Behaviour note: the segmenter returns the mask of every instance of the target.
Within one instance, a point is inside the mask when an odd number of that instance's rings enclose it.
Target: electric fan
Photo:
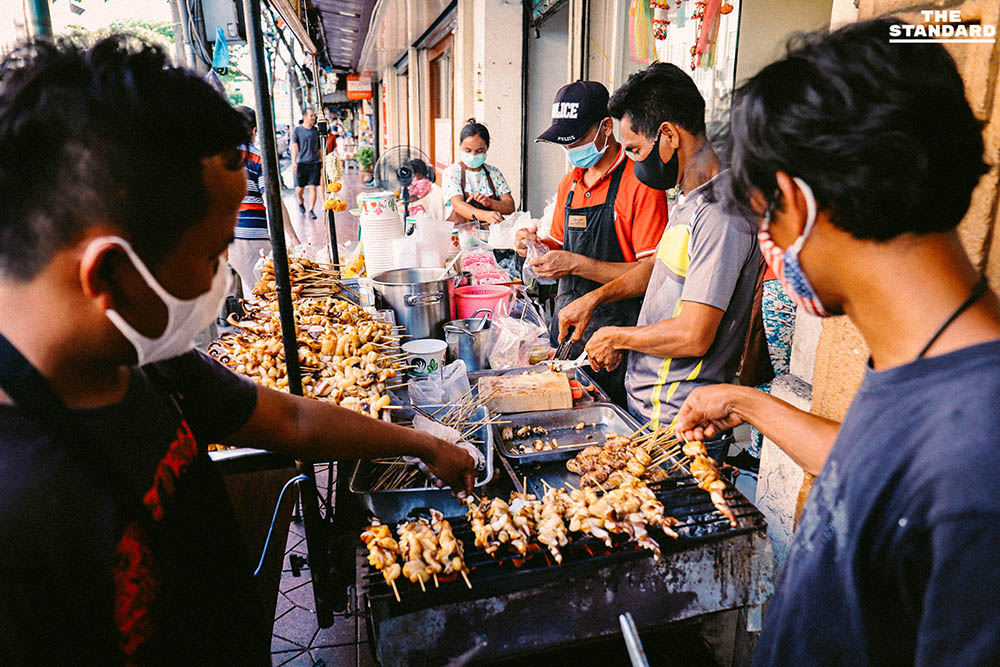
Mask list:
[[[410,194],[409,187],[415,179],[426,178],[433,182],[436,178],[434,170],[428,157],[420,150],[411,146],[401,145],[390,148],[379,158],[373,170],[374,185],[383,190],[398,192],[403,201],[404,213],[404,225],[409,213]]]

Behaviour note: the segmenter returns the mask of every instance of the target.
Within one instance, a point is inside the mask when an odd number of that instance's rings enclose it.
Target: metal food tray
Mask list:
[[[542,436],[532,434],[511,440],[497,438],[499,448],[504,455],[520,464],[538,463],[566,460],[590,445],[603,446],[606,434],[628,435],[639,428],[639,424],[623,409],[612,403],[599,403],[576,408],[525,413],[505,414],[502,418],[511,423],[496,426],[501,430],[505,427],[510,427],[516,432],[522,426],[539,426],[548,430],[548,435]],[[536,438],[544,440],[556,439],[560,449],[537,452],[518,453],[514,446],[524,443],[529,444]],[[582,421],[586,425],[580,431],[574,428]]]
[[[610,398],[585,369],[577,368],[566,371],[566,375],[569,380],[577,380],[584,386],[592,385],[595,391],[589,392],[585,391],[583,399],[574,399],[574,407],[590,405],[596,403],[612,403]],[[531,366],[508,369],[488,369],[471,372],[468,376],[471,384],[476,385],[479,378],[488,376],[511,375],[516,375],[528,372],[540,372],[548,369],[547,365],[543,363]]]
[[[349,487],[350,491],[360,496],[365,506],[382,521],[390,523],[404,519],[413,509],[432,507],[441,511],[447,516],[457,515],[465,512],[466,506],[453,497],[449,488],[440,489],[432,486],[406,489],[379,491],[370,491],[372,465],[367,461],[358,461],[351,476]],[[482,442],[476,446],[483,453],[486,462],[485,469],[477,472],[476,488],[482,487],[491,481],[494,475],[493,458],[494,433],[492,425],[486,424],[477,431],[478,439]],[[400,421],[410,421],[415,413],[409,405],[395,412],[394,417]],[[485,419],[487,409],[480,407],[473,414],[470,420]],[[427,412],[432,413],[443,406],[435,405],[422,406]]]

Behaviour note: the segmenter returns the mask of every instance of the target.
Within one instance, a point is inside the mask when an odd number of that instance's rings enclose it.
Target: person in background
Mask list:
[[[560,180],[549,237],[537,239],[534,227],[517,231],[518,253],[525,256],[525,243],[540,241],[551,249],[542,256],[531,260],[531,265],[540,277],[558,280],[555,313],[578,298],[619,277],[639,262],[651,264],[656,248],[667,222],[667,200],[664,192],[651,189],[640,182],[634,172],[634,166],[615,136],[613,120],[608,112],[609,93],[604,85],[593,81],[577,81],[561,88],[554,98],[551,126],[535,140],[561,145],[574,168]],[[577,358],[596,329],[606,326],[635,326],[642,300],[635,298],[596,307],[585,331],[574,332],[569,358]],[[621,365],[612,371],[600,370],[595,379],[616,403],[626,406],[625,367]],[[550,325],[550,338],[553,346],[560,342],[558,316],[553,316]]]
[[[409,188],[410,200],[409,209],[412,217],[423,213],[433,220],[445,220],[444,205],[444,199],[441,188],[432,179],[433,171],[422,159],[412,159],[409,164],[413,174],[413,180]]]
[[[261,387],[193,348],[193,338],[218,316],[232,276],[222,255],[230,244],[247,181],[239,148],[250,140],[243,115],[190,70],[170,66],[162,49],[121,36],[104,38],[88,49],[73,42],[41,42],[15,47],[0,64],[0,313],[0,612],[0,665],[268,665],[273,609],[262,609],[241,533],[222,479],[206,448],[211,443],[273,449],[292,458],[313,461],[407,455],[419,457],[454,488],[471,491],[475,470],[467,452],[422,432],[390,424],[325,403]],[[36,177],[47,173],[59,187]]]
[[[941,43],[892,45],[889,29],[906,19],[890,17],[801,38],[784,58],[765,67],[738,91],[731,114],[735,196],[753,207],[760,219],[758,240],[765,259],[798,307],[820,317],[846,314],[857,327],[871,352],[862,382],[841,424],[809,413],[752,388],[723,385],[701,387],[689,394],[675,425],[689,439],[702,439],[746,421],[756,426],[815,479],[766,614],[754,661],[758,665],[1000,665],[1000,528],[1000,301],[964,250],[957,228],[984,173],[982,123],[970,107],[957,65]]]
[[[316,110],[308,106],[304,111],[301,124],[294,129],[291,141],[291,151],[293,171],[295,173],[296,197],[300,214],[306,214],[307,208],[304,202],[304,193],[308,188],[308,219],[316,219],[315,207],[318,189],[321,181],[321,162],[319,133],[315,126],[316,120]]]
[[[325,153],[326,155],[335,154],[337,147],[337,139],[338,135],[337,126],[337,118],[333,109],[327,110],[328,126],[328,132],[326,140]]]
[[[637,263],[618,278],[574,301],[559,312],[560,340],[569,332],[585,330],[597,306],[645,295],[636,327],[606,326],[596,331],[585,348],[594,369],[613,369],[627,360],[626,385],[629,409],[637,418],[666,426],[671,423],[686,396],[695,386],[733,380],[738,367],[748,326],[761,261],[752,214],[735,206],[728,195],[730,177],[706,137],[704,100],[691,77],[673,64],[656,63],[632,75],[613,95],[608,106],[613,117],[620,119],[622,142],[634,161],[637,179],[653,189],[666,190],[679,186],[681,191],[656,251],[654,263]],[[727,433],[715,445],[722,449],[728,440]]]
[[[239,209],[234,238],[228,250],[228,262],[240,277],[243,296],[249,299],[256,283],[260,278],[260,272],[255,269],[259,259],[271,251],[264,198],[266,187],[263,178],[261,155],[256,145],[257,129],[256,112],[247,106],[238,106],[237,110],[244,116],[251,140],[240,148],[247,175],[247,189]],[[283,201],[281,207],[286,240],[289,247],[297,246],[300,242],[291,224]]]
[[[449,166],[442,175],[446,211],[456,223],[475,220],[488,224],[500,223],[504,216],[514,212],[516,207],[510,188],[499,169],[485,162],[490,144],[490,134],[485,125],[478,123],[472,117],[460,131],[459,161]]]
[[[770,394],[774,380],[789,373],[796,313],[796,307],[771,269],[766,267],[763,277],[761,300],[761,310],[768,354],[774,377],[771,381],[755,386],[759,390]],[[729,458],[727,462],[737,467],[755,474],[758,472],[763,440],[763,436],[758,429],[751,427],[750,445],[735,456]]]

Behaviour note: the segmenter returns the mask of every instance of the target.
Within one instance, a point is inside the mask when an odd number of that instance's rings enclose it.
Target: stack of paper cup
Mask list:
[[[394,194],[390,192],[363,193],[359,198],[361,213],[360,221],[361,235],[364,251],[367,275],[373,276],[379,273],[397,268],[393,260],[392,240],[404,236],[403,223]]]

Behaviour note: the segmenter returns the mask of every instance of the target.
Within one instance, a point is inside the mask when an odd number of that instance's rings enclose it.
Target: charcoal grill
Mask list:
[[[370,632],[379,661],[385,666],[442,664],[480,645],[476,660],[506,658],[618,633],[618,613],[631,612],[641,631],[714,612],[762,604],[772,592],[772,557],[762,514],[732,486],[725,494],[738,520],[735,528],[713,508],[708,496],[685,471],[675,471],[670,479],[651,486],[669,515],[678,519],[676,541],[650,526],[649,532],[663,550],[661,560],[619,535],[610,549],[600,539],[578,537],[562,549],[563,563],[557,565],[546,548],[534,544],[525,558],[504,545],[494,558],[474,546],[474,536],[464,516],[450,518],[456,537],[463,542],[472,590],[461,580],[441,580],[439,589],[428,583],[426,593],[403,579],[397,581],[402,602],[397,602],[379,573],[367,565],[365,548],[359,548],[359,593],[367,608]]]

